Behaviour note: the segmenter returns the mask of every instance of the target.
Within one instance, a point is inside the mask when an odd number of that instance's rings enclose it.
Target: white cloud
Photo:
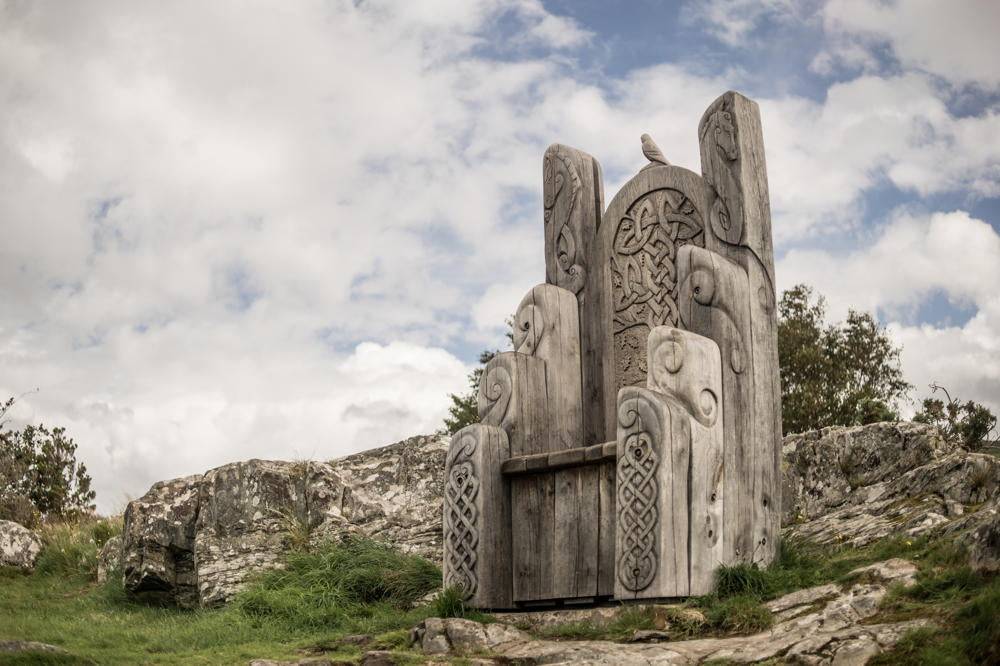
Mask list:
[[[975,0],[954,0],[947,2],[932,0],[911,0],[895,2],[883,2],[875,0],[830,0],[822,9],[824,27],[832,42],[831,46],[819,55],[816,64],[819,69],[828,68],[837,60],[849,67],[873,64],[863,53],[873,54],[879,47],[886,45],[905,68],[916,68],[941,77],[958,85],[973,85],[995,90],[1000,84],[1000,69],[995,65],[1000,59],[1000,43],[997,39],[997,29],[1000,24],[1000,4]]]
[[[156,480],[244,457],[333,456],[438,427],[449,392],[464,390],[468,368],[448,352],[468,343],[495,346],[524,291],[542,280],[541,157],[547,144],[560,141],[591,152],[604,164],[607,199],[644,163],[638,137],[649,131],[672,162],[698,171],[697,123],[707,104],[742,81],[737,70],[706,76],[667,62],[594,83],[574,68],[571,50],[599,41],[569,17],[553,15],[535,0],[462,2],[322,2],[221,4],[112,2],[83,5],[6,4],[0,27],[0,215],[0,281],[6,298],[0,314],[0,397],[38,386],[19,417],[67,425],[94,474],[103,509]],[[796,97],[761,99],[776,236],[785,240],[858,222],[862,195],[885,180],[917,194],[965,190],[982,195],[997,192],[996,113],[957,119],[923,75],[905,74],[891,78],[865,77],[833,87],[823,104]],[[511,35],[501,44],[494,33],[502,23]]]
[[[743,46],[752,41],[752,33],[766,22],[786,22],[802,13],[806,13],[806,5],[792,0],[701,0],[685,4],[681,15],[684,20],[691,23],[703,25],[709,34],[728,46]]]
[[[925,395],[927,384],[936,380],[947,386],[953,395],[986,403],[1000,414],[1000,292],[1000,235],[990,225],[962,211],[916,215],[901,210],[862,248],[842,254],[823,250],[791,250],[779,261],[776,271],[782,289],[801,282],[811,285],[827,298],[832,319],[841,320],[849,308],[882,313],[894,338],[903,346],[902,364],[906,378],[916,385],[915,397]],[[961,326],[914,322],[911,317],[916,307],[938,293],[956,306],[975,308],[975,315]]]

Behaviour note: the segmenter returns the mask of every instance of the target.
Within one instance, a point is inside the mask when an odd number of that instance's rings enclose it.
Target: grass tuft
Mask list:
[[[437,567],[423,558],[404,554],[382,543],[350,536],[339,542],[320,545],[311,552],[290,552],[284,569],[267,572],[237,596],[234,604],[246,617],[273,620],[297,628],[338,628],[352,624],[356,619],[371,620],[378,626],[390,616],[409,610],[416,601],[441,584],[441,575]]]
[[[773,623],[773,616],[760,602],[757,597],[749,595],[740,595],[724,599],[708,608],[706,612],[706,617],[710,626],[717,631],[730,635],[738,635],[758,633],[771,627]]]
[[[95,519],[83,518],[74,521],[46,524],[39,531],[43,544],[35,569],[39,574],[81,577],[91,580],[96,579],[98,556],[102,547],[112,537],[122,532],[122,522],[120,517]]]

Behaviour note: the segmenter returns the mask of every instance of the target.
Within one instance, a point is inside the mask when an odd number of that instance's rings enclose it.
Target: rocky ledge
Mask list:
[[[923,619],[883,623],[866,621],[877,620],[878,605],[893,583],[907,588],[915,583],[916,567],[906,560],[894,559],[855,570],[852,574],[864,581],[843,588],[830,584],[796,591],[765,604],[776,620],[771,630],[751,635],[671,641],[671,626],[666,622],[660,631],[636,632],[635,642],[534,640],[530,634],[507,623],[520,614],[498,614],[499,623],[481,624],[470,620],[429,618],[413,630],[410,642],[428,656],[469,657],[491,654],[492,663],[541,664],[694,664],[718,661],[724,663],[750,663],[778,659],[783,663],[826,664],[864,664],[871,657],[894,645],[906,631],[930,624]],[[608,622],[618,609],[606,609],[602,616]],[[563,622],[578,621],[571,610]],[[548,614],[550,620],[560,615],[559,611]]]
[[[294,540],[319,541],[351,532],[381,539],[434,560],[440,559],[442,478],[448,438],[415,437],[395,444],[328,462],[248,460],[223,466],[202,474],[156,483],[144,496],[127,504],[120,553],[102,553],[102,562],[118,557],[126,588],[138,596],[161,598],[182,606],[213,605],[224,602],[236,592],[249,575],[279,565],[281,555]],[[113,568],[113,563],[102,565],[104,569]]]
[[[159,483],[127,507],[120,553],[104,554],[120,557],[126,587],[135,594],[165,597],[183,606],[218,604],[230,598],[251,573],[277,565],[290,540],[314,541],[349,532],[385,539],[405,550],[439,561],[441,544],[441,505],[447,437],[416,437],[392,445],[324,463],[253,460],[226,465],[203,474]],[[785,536],[802,536],[819,542],[861,545],[891,535],[953,534],[969,545],[973,567],[988,569],[1000,568],[1000,458],[969,452],[928,426],[904,422],[833,428],[785,437],[783,451],[783,521]]]

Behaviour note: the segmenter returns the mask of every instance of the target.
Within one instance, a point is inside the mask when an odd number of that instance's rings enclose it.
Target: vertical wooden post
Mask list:
[[[549,284],[535,286],[523,299],[515,316],[514,345],[517,352],[528,354],[545,361],[546,389],[550,418],[548,452],[555,452],[583,446],[582,419],[581,356],[578,303],[572,291]],[[579,467],[553,472],[554,508],[553,552],[537,552],[536,557],[552,559],[552,594],[558,598],[595,597],[598,593],[599,545],[601,521],[599,515],[600,484],[599,469],[594,467]],[[525,484],[518,479],[515,497]],[[549,484],[535,478],[528,485]],[[613,538],[612,526],[606,537]]]
[[[688,497],[691,448],[690,418],[683,410],[672,405],[664,395],[643,388],[630,386],[621,389],[618,394],[617,533],[615,598],[632,599],[687,596],[690,590],[688,541],[689,529]]]
[[[604,406],[607,400],[614,401],[614,395],[605,397],[603,391],[602,350],[600,338],[600,304],[597,298],[599,288],[596,253],[597,235],[604,206],[603,180],[600,163],[588,153],[560,144],[552,144],[543,156],[543,179],[546,282],[573,292],[578,302],[581,348],[581,363],[583,398],[585,404]],[[604,412],[600,409],[588,409],[582,414],[583,439],[579,446],[605,441]]]
[[[754,419],[752,359],[749,349],[751,341],[748,280],[745,271],[735,263],[707,250],[685,246],[678,253],[680,288],[679,302],[681,319],[686,329],[717,342],[722,355],[722,393],[724,430],[725,498],[723,526],[724,560],[727,564],[754,561],[752,488],[757,470],[754,455]]]
[[[691,422],[691,452],[689,500],[690,532],[688,540],[690,595],[708,594],[713,586],[715,569],[724,562],[723,514],[725,501],[724,484],[722,363],[718,345],[708,338],[686,331],[666,326],[653,328],[648,339],[648,356],[649,362],[648,389],[665,395]]]
[[[772,235],[765,155],[759,108],[755,102],[732,90],[722,95],[709,106],[698,125],[703,176],[719,195],[711,211],[711,234],[707,234],[705,247],[739,264],[747,272],[748,280],[751,337],[748,344],[753,385],[752,406],[754,437],[747,444],[747,454],[753,462],[754,473],[751,478],[752,560],[766,564],[774,558],[780,528],[780,505],[781,395],[777,348],[777,327]]]
[[[461,587],[467,603],[476,608],[508,608],[512,606],[511,511],[509,490],[501,474],[501,464],[509,458],[510,452],[506,433],[498,427],[475,424],[462,429],[452,437],[446,461],[443,521],[444,533],[444,585]]]

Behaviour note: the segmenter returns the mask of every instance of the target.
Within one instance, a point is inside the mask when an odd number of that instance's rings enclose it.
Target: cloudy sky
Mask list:
[[[452,391],[460,391],[480,349],[503,345],[503,321],[527,289],[542,280],[541,154],[555,140],[582,148],[603,162],[608,197],[644,163],[637,137],[648,130],[672,162],[698,170],[697,123],[706,105],[729,88],[760,102],[769,170],[779,289],[805,281],[827,296],[833,318],[853,307],[874,311],[904,348],[903,366],[920,399],[932,379],[1000,411],[1000,39],[1000,2],[909,1],[638,2],[617,6],[604,0],[385,2],[2,2],[0,23],[0,398],[34,389],[14,410],[17,421],[64,425],[95,479],[100,510],[116,510],[155,481],[243,458],[329,458],[438,429]]]

